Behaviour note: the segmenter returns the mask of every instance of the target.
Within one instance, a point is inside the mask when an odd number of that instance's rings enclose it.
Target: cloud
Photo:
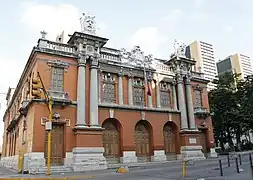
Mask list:
[[[130,39],[130,44],[132,47],[136,45],[140,46],[146,55],[148,54],[152,54],[159,55],[159,47],[167,42],[167,37],[162,35],[159,31],[158,27],[145,27],[137,30]]]
[[[184,12],[180,9],[174,9],[168,14],[169,15],[161,19],[163,21],[161,22],[168,23],[175,23],[179,22],[182,18],[184,14]]]
[[[69,4],[64,4],[54,5],[34,3],[26,3],[22,6],[24,7],[24,11],[22,16],[20,22],[28,27],[38,34],[39,34],[40,31],[44,30],[48,33],[47,38],[51,40],[55,40],[56,36],[62,32],[64,30],[65,37],[64,38],[66,42],[68,39],[68,34],[72,34],[75,31],[80,31],[81,26],[80,25],[79,19],[81,15],[81,13],[77,7],[73,5]],[[107,28],[106,24],[103,22],[97,22],[99,29],[98,33],[104,32]]]

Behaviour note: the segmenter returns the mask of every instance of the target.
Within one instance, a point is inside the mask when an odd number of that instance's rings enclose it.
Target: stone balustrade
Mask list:
[[[71,46],[67,44],[55,42],[44,39],[40,39],[38,43],[38,47],[41,48],[48,49],[52,50],[65,52],[70,53],[74,53],[75,51],[74,47]]]

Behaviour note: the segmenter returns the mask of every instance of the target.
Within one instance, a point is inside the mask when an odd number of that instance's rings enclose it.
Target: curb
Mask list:
[[[0,180],[70,180],[85,179],[91,179],[97,177],[95,176],[72,176],[68,177],[37,177],[39,178],[33,177],[28,178],[21,177],[23,178],[19,177],[21,178],[0,178]]]

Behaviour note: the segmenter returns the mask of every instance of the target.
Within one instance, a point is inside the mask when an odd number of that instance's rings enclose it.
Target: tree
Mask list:
[[[214,135],[216,143],[217,145],[219,141],[223,152],[225,149],[224,144],[228,142],[230,147],[234,148],[234,144],[232,140],[236,135],[237,144],[240,144],[240,138],[242,133],[243,125],[245,118],[241,113],[242,107],[239,101],[242,95],[245,96],[242,92],[243,88],[240,86],[244,85],[238,80],[239,74],[233,74],[228,72],[218,77],[218,80],[214,81],[217,86],[217,88],[209,92],[209,97],[210,109],[213,114]],[[239,88],[242,91],[238,91]]]

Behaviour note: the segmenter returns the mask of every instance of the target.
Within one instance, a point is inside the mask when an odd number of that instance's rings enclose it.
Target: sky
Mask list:
[[[68,41],[67,36],[75,31],[80,31],[79,19],[82,12],[87,12],[96,16],[96,20],[98,29],[97,34],[103,37],[110,38],[106,47],[119,48],[125,48],[129,50],[135,45],[139,45],[145,54],[152,54],[158,58],[168,58],[173,50],[173,43],[175,39],[184,41],[187,44],[194,40],[198,40],[205,41],[214,45],[216,58],[217,60],[222,59],[231,54],[238,52],[253,57],[252,45],[253,39],[253,1],[251,0],[176,0],[120,0],[54,0],[9,0],[1,3],[0,10],[0,64],[1,62],[0,70],[0,117],[2,117],[6,107],[5,97],[2,93],[6,93],[9,87],[16,87],[17,83],[32,49],[36,45],[38,40],[41,36],[40,31],[45,30],[48,34],[46,39],[55,40],[56,36],[64,30],[65,37],[64,41]],[[3,134],[3,123],[0,119],[0,134]]]

